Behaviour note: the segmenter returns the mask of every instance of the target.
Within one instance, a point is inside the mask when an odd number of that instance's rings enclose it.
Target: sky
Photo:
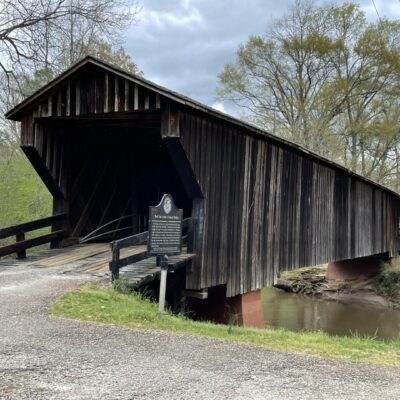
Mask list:
[[[285,14],[293,4],[294,0],[139,0],[141,10],[136,23],[125,32],[124,46],[134,61],[144,73],[145,77],[159,84],[228,113],[236,113],[229,104],[222,104],[215,99],[215,94],[218,83],[218,75],[226,63],[234,60],[236,51],[239,45],[246,42],[250,35],[262,35],[271,21]],[[376,11],[372,0],[358,0],[358,2],[370,21],[377,20],[377,11],[380,17],[400,18],[400,0],[375,0]],[[336,3],[344,3],[340,0],[335,0]],[[320,0],[317,4],[327,3]]]

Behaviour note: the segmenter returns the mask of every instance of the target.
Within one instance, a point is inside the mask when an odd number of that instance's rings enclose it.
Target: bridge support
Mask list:
[[[200,319],[208,319],[220,323],[263,328],[265,323],[260,290],[247,293],[228,298],[226,296],[226,289],[225,285],[208,288],[208,295],[207,299],[190,298],[189,302],[190,304],[189,308],[194,312],[194,317]]]
[[[380,254],[371,256],[352,259],[329,263],[327,270],[327,279],[331,281],[334,280],[342,280],[340,281],[366,279],[378,273],[382,261],[388,261],[389,257],[387,253]]]
[[[238,316],[238,324],[242,326],[262,328],[265,327],[265,322],[261,296],[261,290],[258,290],[233,297],[232,300]]]

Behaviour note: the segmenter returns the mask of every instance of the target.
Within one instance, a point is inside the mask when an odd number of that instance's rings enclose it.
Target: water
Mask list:
[[[380,339],[387,340],[400,339],[400,310],[344,304],[340,302],[316,299],[308,296],[284,292],[273,288],[267,288],[262,290],[261,296],[266,326],[283,327],[295,331],[305,330],[310,331],[321,330],[334,335],[348,335],[375,336]]]

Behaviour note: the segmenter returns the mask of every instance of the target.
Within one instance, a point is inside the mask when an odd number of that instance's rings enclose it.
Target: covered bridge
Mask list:
[[[400,199],[397,194],[291,143],[137,76],[88,56],[8,112],[5,117],[21,122],[21,147],[54,198],[54,214],[66,213],[64,236],[68,238],[81,238],[108,222],[129,215],[127,219],[119,220],[113,237],[101,238],[110,241],[117,234],[123,237],[147,230],[148,206],[157,204],[164,193],[171,193],[178,207],[184,209],[184,217],[194,217],[193,259],[186,268],[186,289],[198,290],[225,284],[228,297],[257,290],[273,283],[279,271],[384,253],[398,255]]]

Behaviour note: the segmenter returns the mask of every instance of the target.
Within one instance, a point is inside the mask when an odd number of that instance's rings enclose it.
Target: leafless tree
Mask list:
[[[1,0],[0,5],[0,68],[10,85],[11,81],[19,82],[17,77],[30,70],[43,68],[49,65],[66,67],[80,57],[79,45],[87,44],[91,38],[115,38],[128,24],[133,22],[139,9],[137,3],[133,0]],[[64,57],[67,52],[68,57]]]

